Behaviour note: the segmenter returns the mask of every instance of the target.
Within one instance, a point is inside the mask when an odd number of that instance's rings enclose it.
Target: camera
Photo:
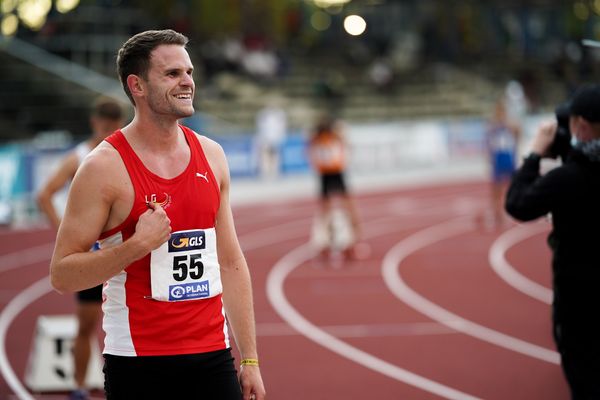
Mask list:
[[[560,157],[564,161],[571,148],[571,134],[569,126],[570,108],[570,103],[566,102],[556,107],[555,112],[557,123],[556,133],[553,142],[548,151],[548,155],[552,158]]]

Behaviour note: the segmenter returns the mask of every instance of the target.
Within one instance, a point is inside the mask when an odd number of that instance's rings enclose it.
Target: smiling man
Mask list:
[[[265,392],[258,364],[250,273],[236,235],[229,199],[229,170],[223,150],[217,143],[179,124],[178,120],[192,115],[194,90],[193,65],[186,49],[187,37],[171,30],[142,32],[130,38],[118,52],[117,68],[124,90],[135,107],[135,115],[130,124],[110,136],[92,152],[78,170],[71,187],[66,211],[59,230],[51,266],[51,282],[58,291],[77,291],[105,282],[103,303],[105,339],[105,390],[107,399],[142,399],[188,398],[264,400]],[[227,321],[231,326],[242,358],[239,379],[232,358]],[[101,250],[91,253],[87,251],[98,238]]]

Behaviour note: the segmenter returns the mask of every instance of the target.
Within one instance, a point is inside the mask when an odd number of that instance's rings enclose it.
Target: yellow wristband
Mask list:
[[[259,362],[258,359],[242,359],[240,365],[241,363],[241,366],[249,365],[252,366],[259,366]]]

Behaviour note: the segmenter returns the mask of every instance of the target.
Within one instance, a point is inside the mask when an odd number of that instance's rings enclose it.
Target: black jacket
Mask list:
[[[542,176],[539,172],[540,163],[538,159],[527,158],[514,176],[507,194],[505,206],[508,213],[515,218],[522,221],[529,221],[551,213],[553,229],[548,238],[548,243],[553,253],[554,316],[559,321],[570,322],[583,329],[585,324],[590,324],[588,310],[593,310],[594,316],[600,305],[600,139],[579,145],[571,151],[565,163]]]

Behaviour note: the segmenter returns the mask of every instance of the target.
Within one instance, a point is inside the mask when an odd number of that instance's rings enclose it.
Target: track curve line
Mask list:
[[[54,246],[54,242],[50,242],[26,249],[17,251],[0,256],[0,273],[6,272],[15,269],[41,262],[50,260]]]
[[[19,293],[4,309],[0,310],[0,373],[5,379],[11,389],[19,400],[35,400],[16,375],[8,359],[6,349],[6,342],[7,332],[14,319],[26,308],[37,299],[49,293],[53,290],[49,282],[49,278],[46,276]],[[29,265],[35,262],[49,260],[55,243],[48,243],[31,249],[8,254],[0,258],[0,272],[3,272]],[[251,239],[256,235],[262,237],[261,241],[250,241],[246,250],[252,249],[271,244],[278,239],[286,240],[307,234],[303,231],[292,231],[276,235],[271,228],[252,232],[239,237],[243,242],[245,238]],[[299,221],[280,225],[287,228],[297,225]],[[25,253],[30,256],[24,257]]]
[[[516,270],[506,259],[505,255],[508,249],[520,242],[539,233],[546,231],[548,228],[548,224],[533,224],[519,225],[506,231],[496,239],[490,248],[488,255],[489,263],[493,270],[508,284],[517,290],[527,295],[544,303],[548,304],[552,303],[553,294],[552,290],[526,277]]]
[[[8,359],[6,352],[6,337],[8,329],[18,314],[39,298],[49,293],[53,290],[49,282],[48,277],[44,277],[18,294],[4,309],[0,310],[0,373],[5,379],[19,400],[34,400],[15,373]],[[292,221],[272,226],[240,235],[239,239],[243,244],[244,252],[266,246],[269,246],[278,241],[284,241],[304,236],[308,233],[305,229],[297,230],[298,226],[307,222],[307,218],[302,218]],[[0,257],[0,272],[3,272],[50,259],[54,246],[52,242],[29,249],[8,254]]]
[[[52,290],[48,277],[44,277],[31,285],[21,292],[4,308],[0,314],[0,372],[4,377],[8,385],[19,400],[35,400],[24,386],[16,375],[8,360],[6,352],[6,336],[8,329],[15,317],[21,313],[25,308],[35,300],[46,294]]]
[[[376,372],[447,399],[466,400],[474,400],[478,398],[419,375],[378,358],[347,343],[324,331],[303,317],[290,303],[285,295],[283,287],[287,276],[300,265],[314,256],[314,251],[308,243],[289,252],[274,265],[267,278],[267,296],[272,306],[281,318],[305,337],[335,353]]]
[[[553,364],[560,364],[560,357],[557,352],[511,336],[481,325],[461,317],[432,302],[416,292],[402,279],[400,271],[400,264],[411,254],[435,243],[464,233],[474,228],[472,221],[464,218],[457,218],[422,230],[406,238],[394,246],[385,256],[382,263],[382,273],[386,284],[392,293],[399,299],[414,309],[451,328],[468,335],[509,350]]]

